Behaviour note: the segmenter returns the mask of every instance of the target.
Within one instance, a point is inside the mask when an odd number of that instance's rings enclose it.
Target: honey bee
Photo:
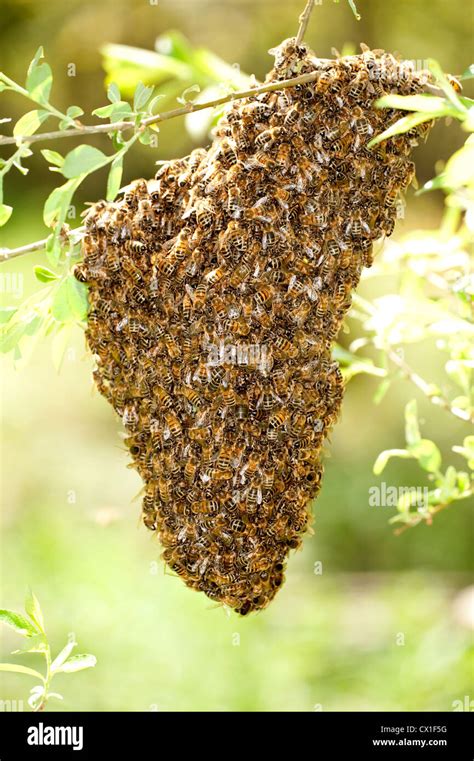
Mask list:
[[[282,427],[285,423],[288,417],[288,411],[283,408],[280,408],[272,414],[268,421],[269,428],[274,429]]]
[[[226,274],[226,269],[221,266],[206,273],[204,278],[209,285],[215,285],[219,283]]]
[[[76,264],[73,268],[73,273],[77,280],[82,283],[87,283],[89,276],[87,268],[82,264]]]
[[[298,351],[288,339],[283,336],[277,336],[274,341],[274,345],[279,355],[286,355],[293,358],[297,355]]]
[[[229,279],[229,285],[234,288],[236,288],[249,276],[251,271],[249,265],[241,262],[235,269],[232,273]]]
[[[255,139],[255,145],[259,148],[266,150],[273,146],[275,142],[279,139],[282,134],[283,130],[281,127],[275,127],[264,130],[259,133]]]
[[[361,71],[355,77],[350,84],[348,91],[348,95],[355,100],[361,97],[367,85],[368,80],[368,76]]]
[[[170,410],[173,406],[173,399],[163,388],[159,386],[155,386],[154,390],[154,394],[157,400],[159,406],[164,410]]]
[[[136,430],[139,420],[139,417],[135,406],[127,405],[124,410],[122,418],[123,423],[125,427],[132,431]]]
[[[179,420],[176,415],[170,412],[166,412],[164,416],[165,422],[170,434],[172,438],[180,437],[182,433],[182,429],[181,424]]]
[[[300,106],[297,102],[295,105],[290,106],[284,118],[284,125],[287,127],[294,127],[300,119]]]
[[[194,310],[198,311],[202,310],[205,304],[207,297],[207,285],[203,284],[199,284],[196,288],[193,295],[193,306]]]
[[[235,389],[229,388],[231,387],[223,389],[222,396],[224,404],[227,408],[233,408],[237,404],[238,398],[234,390]]]
[[[275,158],[276,163],[280,166],[287,170],[289,169],[291,164],[292,150],[290,144],[286,143],[281,143],[278,147]]]

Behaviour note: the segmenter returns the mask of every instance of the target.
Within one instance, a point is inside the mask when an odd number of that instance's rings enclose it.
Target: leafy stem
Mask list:
[[[70,673],[96,666],[96,659],[93,655],[85,654],[71,656],[72,650],[77,644],[74,636],[70,635],[67,643],[53,661],[50,644],[46,634],[42,612],[38,601],[33,592],[28,591],[25,602],[25,615],[4,609],[0,610],[0,621],[12,628],[27,639],[27,644],[25,649],[13,651],[13,654],[38,654],[43,656],[45,660],[45,674],[20,664],[0,663],[0,671],[17,673],[35,677],[41,683],[31,688],[28,703],[33,712],[39,712],[44,710],[49,699],[54,698],[62,700],[62,695],[51,691],[51,684],[57,673]]]

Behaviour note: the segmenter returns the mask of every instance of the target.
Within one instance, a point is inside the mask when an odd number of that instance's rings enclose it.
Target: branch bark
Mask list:
[[[296,38],[296,45],[301,45],[309,22],[309,20],[315,4],[315,0],[308,0],[305,8],[301,14],[299,18],[299,27]]]
[[[137,130],[142,131],[147,127],[167,120],[221,105],[267,92],[279,90],[314,81],[320,76],[320,72],[316,71],[285,80],[269,82],[246,90],[231,92],[218,98],[202,103],[190,103],[184,106],[145,118]],[[119,121],[113,123],[81,126],[73,129],[39,133],[30,136],[0,137],[0,146],[23,143],[28,144],[40,141],[112,132],[117,131],[121,132],[136,128],[134,122],[124,121]]]

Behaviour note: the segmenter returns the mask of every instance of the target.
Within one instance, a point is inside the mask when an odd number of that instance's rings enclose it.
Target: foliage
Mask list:
[[[361,349],[375,350],[382,379],[373,400],[378,404],[398,377],[407,377],[433,403],[466,423],[474,423],[474,403],[472,383],[474,366],[473,319],[474,275],[472,271],[472,250],[474,226],[474,135],[470,134],[462,148],[451,157],[437,177],[425,184],[419,193],[442,189],[446,195],[444,216],[438,230],[417,230],[396,243],[386,244],[374,267],[366,273],[365,280],[397,276],[399,284],[398,293],[385,295],[369,301],[355,294],[351,317],[362,325],[363,335],[352,342],[346,374],[355,366],[358,372],[374,373],[373,364],[359,353]],[[466,458],[471,475],[450,465],[445,472],[441,472],[441,456],[434,442],[420,438],[415,404],[412,400],[405,409],[407,448],[382,451],[374,467],[374,474],[381,474],[390,456],[415,458],[421,470],[427,472],[435,487],[428,494],[427,504],[419,508],[404,497],[400,498],[397,515],[391,520],[410,526],[425,521],[429,523],[434,514],[445,507],[474,494],[472,449],[474,438],[466,435],[463,444],[454,444],[451,450]],[[401,118],[389,129],[370,142],[374,145],[432,118],[456,118],[466,132],[474,133],[474,102],[458,93],[435,61],[429,61],[430,69],[443,95],[400,96],[391,94],[379,100],[379,107],[406,109],[412,113]],[[405,356],[411,346],[416,346],[421,365],[425,348],[434,338],[438,351],[445,356],[444,367],[446,379],[441,386],[454,389],[449,397],[444,394],[439,385],[425,379],[406,362]],[[464,77],[472,77],[471,66]]]
[[[72,673],[96,666],[96,657],[89,654],[70,654],[77,645],[74,637],[70,634],[69,641],[53,660],[50,644],[46,633],[42,611],[39,602],[31,590],[26,594],[25,607],[25,615],[4,609],[0,610],[0,621],[9,626],[28,640],[24,648],[15,651],[11,654],[39,654],[45,658],[46,669],[44,675],[38,671],[20,664],[0,663],[0,671],[19,673],[37,678],[42,682],[31,689],[28,703],[33,711],[40,711],[44,709],[48,700],[52,698],[63,700],[63,695],[50,690],[53,678],[59,673]]]
[[[398,514],[391,519],[391,523],[402,523],[407,527],[416,525],[424,521],[430,526],[434,514],[456,501],[465,499],[474,495],[474,483],[472,473],[474,473],[474,436],[465,436],[462,446],[452,446],[453,451],[465,458],[472,475],[463,470],[459,471],[451,464],[443,473],[441,453],[433,441],[421,437],[419,426],[416,401],[412,400],[405,408],[405,427],[406,449],[392,449],[380,452],[373,469],[376,475],[381,474],[391,457],[396,457],[416,460],[420,468],[426,472],[434,486],[420,501],[419,490],[409,490],[398,499]]]

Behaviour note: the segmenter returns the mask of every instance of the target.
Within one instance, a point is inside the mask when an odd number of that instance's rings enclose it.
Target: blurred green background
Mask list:
[[[92,671],[57,677],[57,687],[66,700],[48,707],[57,710],[451,710],[452,702],[472,693],[472,641],[466,618],[466,590],[470,577],[472,527],[466,502],[439,514],[431,527],[421,526],[396,537],[387,523],[394,510],[368,507],[368,489],[383,480],[372,475],[372,465],[380,450],[404,444],[402,407],[409,398],[418,398],[424,433],[440,446],[446,465],[455,458],[450,445],[469,433],[467,427],[430,405],[406,382],[398,383],[375,409],[372,400],[377,381],[362,374],[349,383],[341,419],[327,446],[325,481],[315,509],[314,535],[306,538],[304,550],[291,556],[284,588],[267,610],[246,620],[227,614],[162,570],[157,542],[138,522],[140,479],[128,466],[120,435],[121,423],[92,387],[90,361],[82,334],[77,329],[59,375],[54,371],[47,343],[37,349],[25,370],[14,371],[10,357],[2,358],[2,452],[1,606],[20,610],[26,586],[32,585],[43,606],[50,640],[59,649],[70,631],[75,633],[80,650],[96,654],[99,663]],[[195,45],[202,45],[261,79],[272,64],[266,50],[295,33],[304,1],[238,0],[160,0],[156,6],[144,0],[61,1],[1,0],[0,68],[19,82],[40,43],[56,75],[52,101],[61,108],[75,102],[87,112],[105,103],[100,47],[109,41],[153,49],[156,36],[177,28]],[[470,13],[463,0],[401,0],[395,4],[364,0],[357,2],[363,20],[357,23],[345,2],[326,1],[315,9],[306,39],[320,56],[331,56],[331,48],[362,41],[416,59],[437,58],[446,71],[463,72],[470,62]],[[1,232],[0,247],[24,244],[46,235],[41,219],[42,202],[58,180],[39,153],[28,161],[29,176],[8,174],[5,201],[16,208],[11,221]],[[186,154],[195,145],[177,119],[162,126],[157,151],[139,145],[128,158],[124,180],[155,174],[154,161]],[[437,124],[428,143],[415,151],[420,184],[434,175],[436,162],[447,157],[464,142],[459,129]],[[423,225],[437,227],[443,207],[440,194],[416,197],[410,192],[406,217],[398,223],[397,236]],[[389,485],[422,485],[416,464],[394,460],[382,476]],[[26,294],[36,286],[31,267],[45,260],[40,252],[3,265],[2,273],[23,274]],[[2,675],[0,699],[25,700],[30,686],[28,676]],[[77,199],[79,215],[84,202],[104,196],[105,175],[98,173],[85,183]],[[1,97],[2,116],[17,118],[30,107],[20,97]],[[15,660],[9,653],[21,644],[16,634],[1,628],[0,661]],[[442,366],[434,349],[426,348],[425,375],[436,381]],[[370,281],[370,294],[386,292],[394,283]],[[93,143],[107,150],[106,138],[93,138]],[[76,77],[66,75],[69,63],[76,64]],[[9,304],[17,305],[13,294],[3,294]],[[35,668],[35,655],[23,659]]]

